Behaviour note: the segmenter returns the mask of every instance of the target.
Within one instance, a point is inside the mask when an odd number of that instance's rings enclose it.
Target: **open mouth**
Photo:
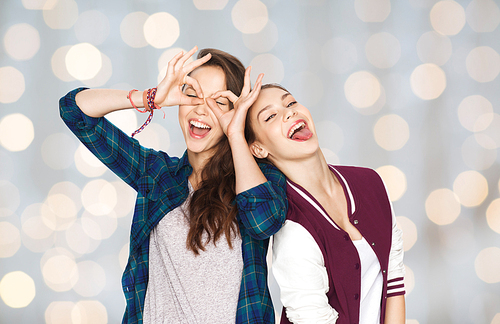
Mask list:
[[[292,126],[289,130],[288,134],[288,138],[294,140],[299,141],[303,141],[307,140],[312,137],[312,133],[307,126],[307,124],[302,120],[297,120]]]
[[[192,137],[198,138],[202,138],[204,137],[210,132],[211,128],[209,125],[200,121],[193,119],[189,121],[190,127],[190,133]]]

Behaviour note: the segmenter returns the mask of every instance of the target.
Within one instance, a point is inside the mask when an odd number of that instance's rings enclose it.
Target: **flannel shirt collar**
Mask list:
[[[189,162],[187,150],[186,149],[183,155],[180,159],[175,170],[175,175],[177,175],[183,170],[187,167],[187,174],[191,174],[192,172],[192,168]]]

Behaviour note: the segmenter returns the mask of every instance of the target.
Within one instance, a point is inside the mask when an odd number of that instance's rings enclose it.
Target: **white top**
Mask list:
[[[294,323],[336,323],[339,314],[328,302],[327,293],[329,289],[328,277],[322,252],[311,234],[300,224],[290,220],[286,220],[283,226],[273,239],[273,257],[272,268],[273,274],[280,288],[280,297],[289,320]],[[379,323],[380,315],[380,306],[383,281],[378,260],[373,250],[363,237],[362,241],[352,241],[359,253],[362,269],[360,311],[360,324]],[[388,274],[388,280],[404,277],[402,230],[398,229],[391,202],[392,224],[392,243],[389,257]],[[311,199],[297,187],[288,182],[290,186],[300,194],[329,221],[337,230],[338,228],[328,215]],[[341,180],[345,184],[351,203],[351,209],[354,213],[355,207],[352,193],[346,180],[338,171],[334,169]],[[404,291],[404,287],[400,288],[394,288],[390,286],[400,284],[400,281],[387,284],[392,293]]]
[[[201,251],[196,255],[186,247],[186,240],[189,229],[189,225],[186,214],[189,201],[189,197],[182,205],[168,213],[151,232],[150,239],[149,264],[149,280],[145,300],[143,319],[145,323],[185,323],[189,324],[202,323],[235,323],[236,313],[243,266],[241,247],[241,240],[239,236],[232,238],[232,250],[228,246],[225,235],[221,237],[214,246],[213,242],[205,246],[206,251]],[[190,193],[194,189],[189,185]]]

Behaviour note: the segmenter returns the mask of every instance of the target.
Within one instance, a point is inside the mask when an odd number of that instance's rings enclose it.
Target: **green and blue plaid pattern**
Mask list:
[[[181,158],[171,157],[164,152],[142,147],[138,141],[128,136],[104,118],[93,118],[86,115],[76,106],[75,95],[86,88],[77,88],[60,99],[60,110],[61,118],[70,129],[88,149],[119,177],[137,191],[137,197],[131,229],[129,259],[122,278],[122,284],[127,304],[122,323],[141,323],[148,280],[149,236],[152,230],[167,213],[182,204],[188,196],[188,176],[193,172],[185,152]],[[274,323],[274,311],[267,285],[267,272],[266,255],[270,236],[277,232],[285,221],[287,208],[286,191],[286,181],[284,175],[271,165],[261,163],[260,168],[269,181],[237,195],[238,218],[242,240],[242,255],[244,264],[236,318],[236,323]]]

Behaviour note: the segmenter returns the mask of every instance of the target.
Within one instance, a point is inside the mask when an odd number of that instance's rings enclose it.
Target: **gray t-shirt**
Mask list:
[[[191,324],[200,323],[235,323],[235,318],[243,266],[241,247],[241,237],[232,237],[232,250],[228,246],[225,235],[221,237],[214,246],[213,241],[205,246],[206,251],[201,251],[196,255],[186,247],[186,240],[189,229],[189,224],[186,216],[189,198],[182,205],[168,213],[153,230],[150,236],[149,265],[149,280],[145,300],[143,319],[143,323],[187,323]],[[193,189],[189,184],[189,188],[191,195]]]

